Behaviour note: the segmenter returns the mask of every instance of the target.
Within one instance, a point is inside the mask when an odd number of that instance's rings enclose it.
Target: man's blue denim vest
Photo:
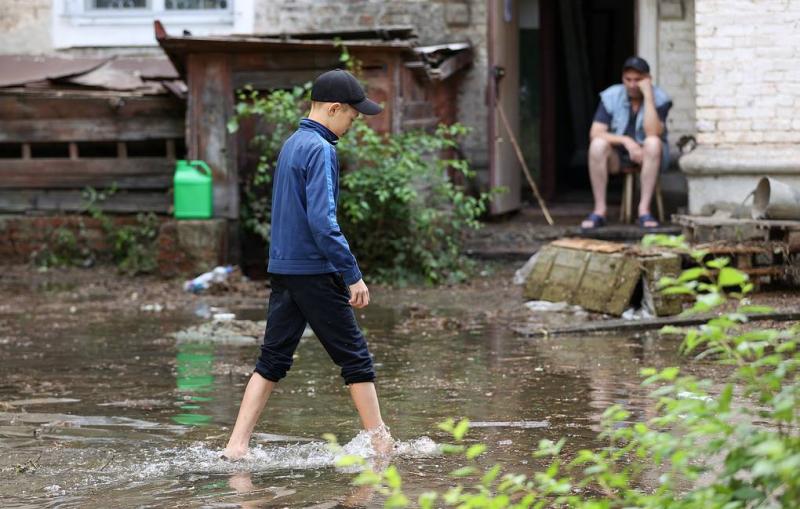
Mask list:
[[[600,93],[602,104],[612,117],[609,131],[617,135],[624,135],[630,117],[630,101],[626,90],[623,84],[614,84]],[[635,140],[641,144],[646,137],[643,124],[644,118],[644,108],[640,107],[635,120]],[[669,164],[669,149],[666,124],[661,136],[663,144],[661,170],[666,169]],[[654,101],[657,109],[672,100],[662,89],[653,85]]]

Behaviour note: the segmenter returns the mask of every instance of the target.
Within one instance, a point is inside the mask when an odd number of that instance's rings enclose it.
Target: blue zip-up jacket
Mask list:
[[[362,279],[362,274],[336,219],[339,185],[339,169],[335,146],[339,137],[319,123],[306,118],[301,120],[298,130],[290,136],[283,146],[279,155],[273,181],[271,236],[268,272],[279,274],[318,274],[340,272],[348,286]]]

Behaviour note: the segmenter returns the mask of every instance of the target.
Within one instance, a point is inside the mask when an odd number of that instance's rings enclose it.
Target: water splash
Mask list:
[[[140,460],[124,465],[120,465],[108,472],[106,480],[110,477],[118,480],[143,480],[172,477],[191,473],[224,474],[246,471],[257,473],[270,471],[316,469],[335,466],[338,458],[347,455],[356,455],[367,459],[375,457],[372,441],[373,434],[362,431],[338,451],[332,450],[326,443],[319,441],[281,445],[270,444],[260,444],[252,447],[249,453],[239,461],[233,462],[221,459],[222,450],[200,442],[184,447],[157,449],[148,453]],[[395,442],[394,457],[415,458],[434,456],[440,454],[440,447],[426,435],[412,440]]]

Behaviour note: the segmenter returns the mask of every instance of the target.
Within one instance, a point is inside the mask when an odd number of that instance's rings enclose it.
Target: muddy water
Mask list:
[[[244,463],[230,464],[218,459],[256,355],[258,346],[176,341],[171,334],[202,320],[189,311],[109,313],[59,320],[58,314],[0,315],[0,413],[0,506],[8,508],[51,507],[288,507],[382,506],[381,497],[348,486],[353,473],[334,468],[335,455],[319,441],[323,433],[334,432],[349,452],[369,456],[370,451],[337,370],[313,337],[302,341],[290,376],[279,385],[256,431],[253,453]],[[438,454],[437,444],[448,439],[435,426],[447,417],[468,417],[474,424],[468,438],[490,445],[485,463],[500,461],[516,472],[530,473],[536,466],[529,454],[540,439],[567,436],[569,449],[592,446],[602,410],[612,403],[628,404],[636,416],[650,413],[636,374],[642,365],[674,365],[676,344],[651,337],[578,337],[537,340],[518,338],[503,325],[479,320],[445,319],[448,310],[433,310],[441,315],[417,320],[386,307],[373,306],[360,319],[376,359],[384,417],[400,444],[397,463],[410,495],[451,485],[446,473],[458,466],[451,457]],[[237,309],[237,318],[263,320],[264,309]]]

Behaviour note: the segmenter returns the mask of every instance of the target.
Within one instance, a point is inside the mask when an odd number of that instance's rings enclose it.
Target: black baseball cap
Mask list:
[[[650,67],[646,60],[640,57],[636,56],[632,56],[625,60],[623,67],[623,73],[625,70],[632,69],[638,71],[642,73],[649,74],[650,70]]]
[[[348,104],[364,115],[375,115],[382,112],[383,108],[373,101],[367,98],[364,89],[355,77],[347,71],[340,69],[336,69],[324,73],[317,77],[312,86],[311,97],[312,101],[325,102],[336,102]]]

